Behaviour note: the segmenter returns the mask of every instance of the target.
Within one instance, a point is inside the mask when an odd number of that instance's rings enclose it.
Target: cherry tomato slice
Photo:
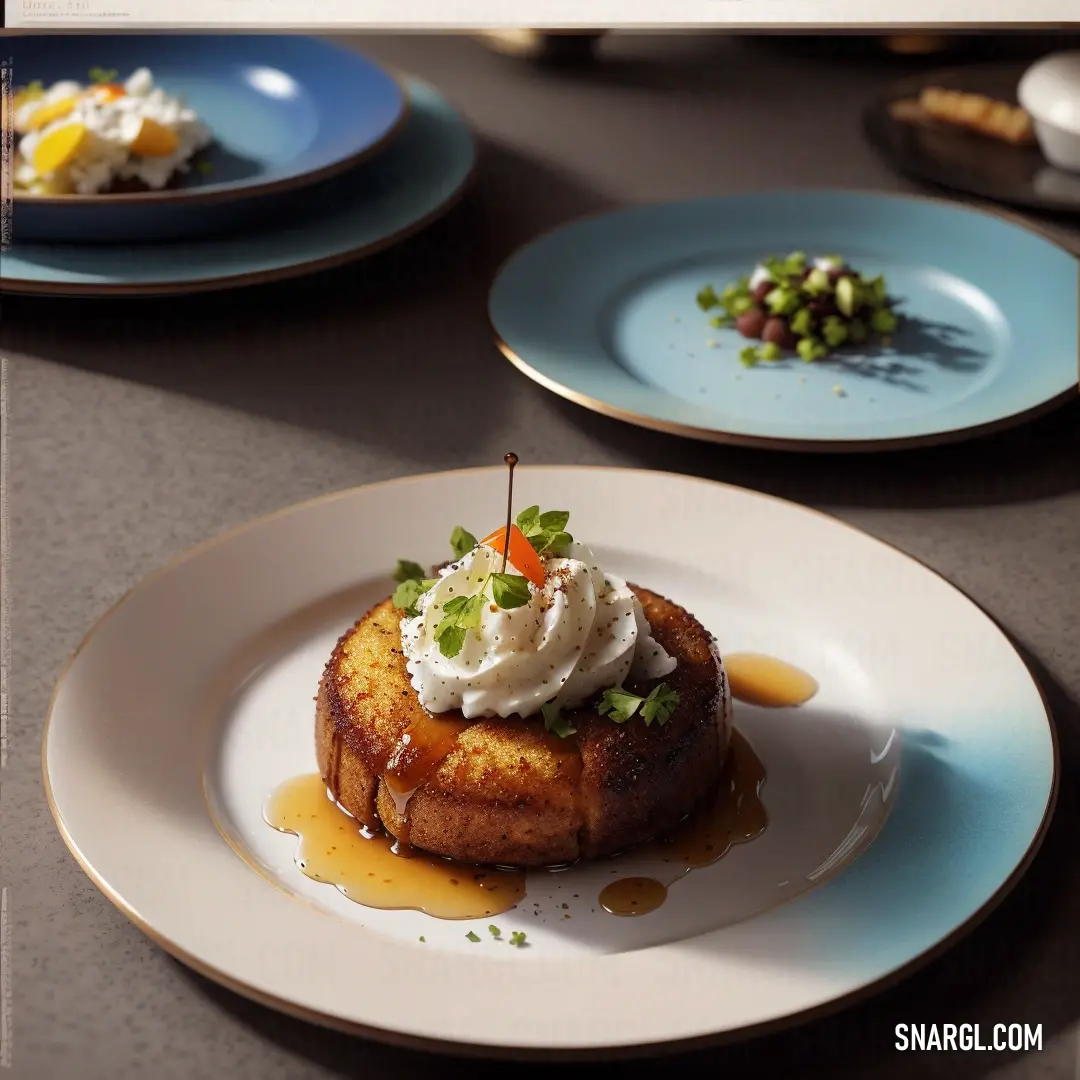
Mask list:
[[[510,525],[508,559],[519,572],[537,588],[543,588],[545,577],[543,562],[517,525]],[[480,543],[493,549],[501,554],[506,540],[506,527],[504,526],[483,539]]]

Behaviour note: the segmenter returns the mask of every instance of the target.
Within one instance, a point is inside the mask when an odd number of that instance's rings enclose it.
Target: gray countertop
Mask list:
[[[136,581],[182,549],[245,519],[332,489],[405,474],[497,462],[510,444],[529,462],[611,464],[692,472],[765,491],[825,509],[913,553],[964,589],[1012,632],[1043,682],[1059,724],[1064,778],[1056,819],[1038,859],[1014,893],[980,928],[921,973],[840,1015],[756,1042],[684,1056],[671,1064],[685,1077],[758,1077],[767,1064],[801,1077],[1076,1079],[1080,985],[1080,805],[1071,781],[1080,749],[1080,411],[1075,405],[1013,433],[959,447],[866,457],[803,456],[700,445],[605,420],[542,391],[499,357],[484,319],[486,290],[498,263],[523,241],[570,217],[629,202],[794,185],[905,189],[860,141],[859,112],[874,90],[912,65],[875,59],[847,64],[790,47],[685,35],[610,41],[602,64],[582,71],[544,72],[487,52],[468,38],[410,36],[358,39],[359,48],[434,82],[471,118],[483,142],[478,179],[467,201],[421,237],[364,265],[289,284],[186,300],[119,302],[5,298],[0,349],[7,357],[12,645],[8,760],[2,775],[2,883],[8,889],[13,1076],[19,1080],[192,1080],[442,1076],[446,1060],[334,1034],[256,1006],[190,973],[141,935],[91,884],[64,848],[44,801],[40,765],[42,715],[64,660],[96,618]],[[1024,1059],[998,1053],[896,1053],[891,1031],[901,1021],[1042,1023],[1045,1049]],[[460,426],[445,398],[450,381],[483,412],[483,422]],[[503,1076],[506,1065],[468,1064],[474,1078]],[[520,1066],[514,1075],[540,1077],[549,1066]],[[1080,230],[1060,232],[1080,251]]]

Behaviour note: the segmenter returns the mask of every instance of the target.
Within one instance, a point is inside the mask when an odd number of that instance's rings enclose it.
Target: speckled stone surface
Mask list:
[[[753,1043],[681,1057],[665,1066],[688,1078],[759,1077],[771,1068],[805,1078],[1076,1080],[1080,993],[1080,808],[1075,787],[1080,743],[1080,410],[1072,406],[1023,430],[965,447],[855,459],[773,454],[697,445],[604,420],[544,393],[501,360],[487,333],[484,296],[496,267],[518,244],[559,222],[622,202],[799,184],[895,189],[901,186],[859,141],[858,114],[867,97],[888,78],[912,68],[873,61],[847,67],[795,51],[696,36],[612,40],[603,64],[587,72],[537,72],[458,37],[369,38],[360,44],[377,57],[431,79],[470,116],[484,140],[477,188],[452,216],[415,241],[351,271],[251,292],[167,302],[49,302],[5,297],[0,342],[8,361],[12,654],[8,762],[1,778],[2,882],[9,894],[12,1080],[311,1080],[339,1077],[445,1077],[445,1060],[323,1031],[256,1006],[191,974],[146,939],[96,891],[67,853],[48,815],[40,775],[40,730],[50,691],[67,656],[96,618],[139,578],[186,547],[252,516],[336,488],[410,473],[496,462],[510,444],[529,462],[614,464],[692,472],[777,494],[833,512],[923,559],[968,592],[1013,633],[1042,679],[1060,728],[1064,780],[1057,816],[1038,860],[1015,892],[977,931],[912,979],[834,1017]],[[892,1028],[907,1022],[1040,1022],[1045,1049],[1032,1053],[898,1053]],[[473,1080],[506,1076],[506,1065],[468,1064]],[[546,1077],[551,1066],[521,1066],[515,1077]],[[1060,232],[1080,250],[1080,234]]]

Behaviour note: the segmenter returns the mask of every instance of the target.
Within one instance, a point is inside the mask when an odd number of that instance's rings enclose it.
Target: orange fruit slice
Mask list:
[[[43,137],[33,151],[31,163],[36,173],[40,175],[47,175],[65,167],[75,158],[87,135],[85,125],[74,123],[59,128]]]
[[[500,554],[507,545],[508,561],[528,580],[539,589],[543,588],[545,580],[545,569],[540,557],[517,525],[510,525],[509,545],[506,544],[506,526],[502,527],[483,539],[480,543],[493,549]]]
[[[176,133],[153,120],[149,118],[143,118],[139,132],[130,145],[132,153],[145,157],[160,157],[167,156],[175,151],[179,143],[179,138]]]
[[[39,130],[55,121],[63,118],[71,113],[77,104],[77,99],[73,97],[63,99],[41,106],[33,111],[26,124],[27,131]]]

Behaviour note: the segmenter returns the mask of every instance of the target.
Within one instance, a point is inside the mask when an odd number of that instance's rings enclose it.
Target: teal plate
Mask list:
[[[463,118],[432,88],[416,80],[406,80],[411,109],[403,130],[384,153],[346,174],[304,190],[302,200],[281,222],[246,233],[199,241],[108,245],[13,244],[0,261],[0,288],[8,292],[77,296],[125,296],[208,291],[294,277],[349,262],[410,236],[450,207],[463,191],[477,157],[474,139]]]
[[[783,449],[870,451],[954,441],[1019,423],[1077,396],[1080,277],[1076,257],[1048,239],[1002,217],[930,199],[817,189],[642,206],[572,223],[526,246],[506,263],[492,289],[489,314],[501,349],[521,371],[548,389],[581,405],[631,423],[693,438]],[[813,254],[839,252],[864,274],[883,274],[904,319],[889,348],[845,353],[813,365],[794,359],[744,369],[737,356],[747,342],[734,330],[714,330],[695,301],[706,283],[718,288],[748,272],[762,257],[798,249]]]

